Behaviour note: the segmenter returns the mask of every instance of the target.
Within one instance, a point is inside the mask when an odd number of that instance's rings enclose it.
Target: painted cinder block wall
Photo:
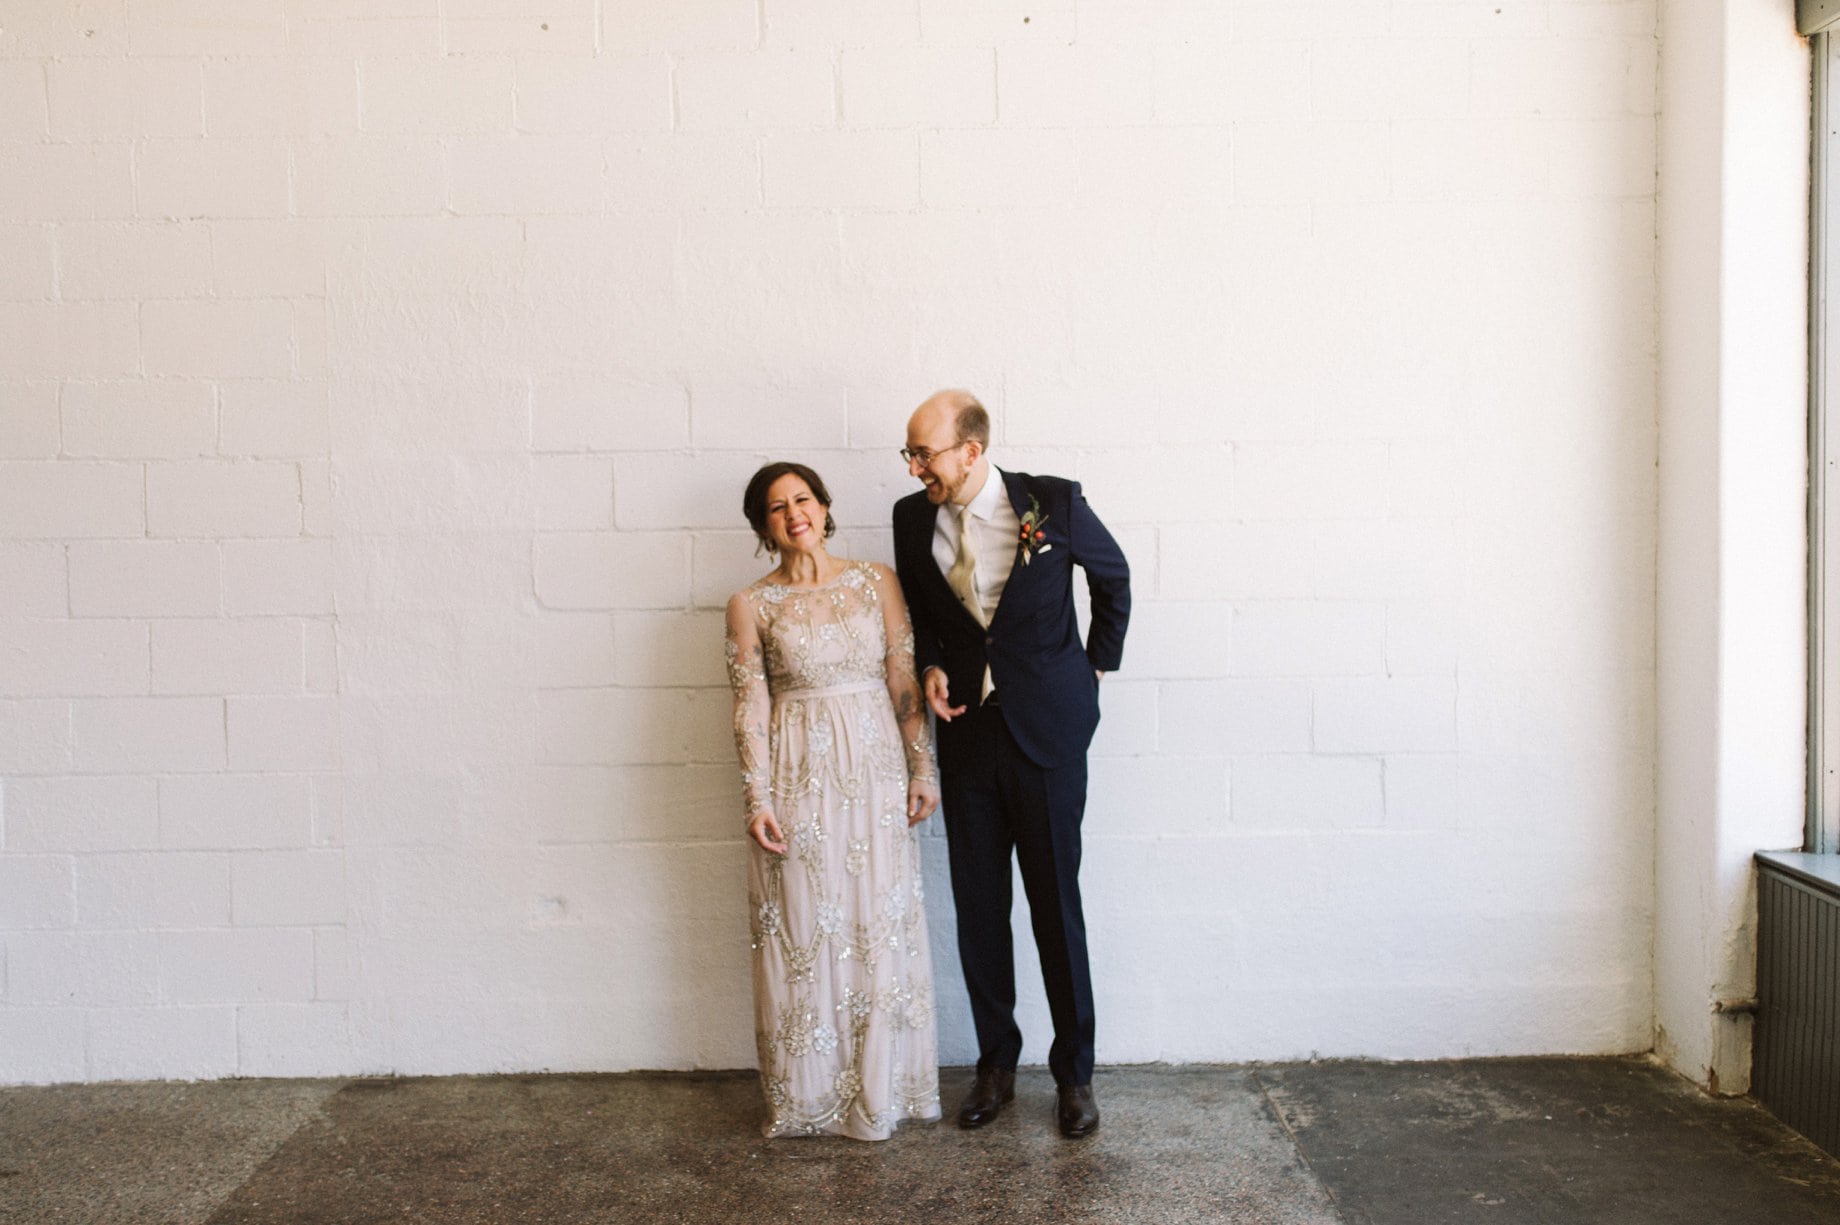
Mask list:
[[[751,1065],[743,854],[720,657],[720,605],[764,569],[737,509],[744,476],[768,456],[806,459],[832,484],[844,552],[885,560],[905,414],[938,385],[973,387],[995,410],[997,464],[1077,476],[1132,558],[1137,601],[1124,669],[1108,680],[1092,771],[1085,874],[1105,1061],[1637,1051],[1653,1042],[1656,9],[1629,0],[1157,0],[422,0],[304,5],[271,0],[23,0],[0,29],[0,1081]],[[973,1055],[955,964],[941,831],[930,829],[928,872],[946,1059]],[[1030,1060],[1044,1057],[1046,1010],[1025,987]]]

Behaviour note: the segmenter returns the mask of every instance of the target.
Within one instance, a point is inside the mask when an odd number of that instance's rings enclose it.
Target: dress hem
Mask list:
[[[872,1132],[865,1135],[855,1130],[833,1127],[812,1131],[789,1128],[779,1131],[771,1120],[762,1124],[762,1134],[764,1139],[796,1139],[832,1137],[870,1143],[886,1141],[892,1137],[903,1123],[922,1123],[931,1124],[939,1122],[943,1116],[941,1109],[936,1105],[930,1112],[904,1115],[897,1119],[886,1133],[877,1134]]]

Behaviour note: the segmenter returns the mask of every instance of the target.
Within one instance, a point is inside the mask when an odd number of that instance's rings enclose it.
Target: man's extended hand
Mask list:
[[[924,691],[928,706],[941,721],[950,722],[955,716],[965,713],[967,707],[962,705],[955,708],[949,705],[949,682],[943,670],[936,667],[928,669],[924,679]]]

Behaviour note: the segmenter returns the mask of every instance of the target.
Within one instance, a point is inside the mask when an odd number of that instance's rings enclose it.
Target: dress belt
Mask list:
[[[885,687],[885,681],[861,681],[828,686],[785,690],[774,694],[775,701],[791,701],[840,696],[857,693],[871,692]]]

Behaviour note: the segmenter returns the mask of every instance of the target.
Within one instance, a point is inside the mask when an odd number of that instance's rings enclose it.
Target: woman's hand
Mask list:
[[[750,815],[747,821],[747,832],[760,846],[769,852],[782,855],[787,853],[787,846],[783,833],[772,810],[763,809]]]
[[[931,779],[913,778],[909,781],[907,809],[908,823],[912,826],[924,821],[937,809],[940,801],[940,794],[937,782]]]

